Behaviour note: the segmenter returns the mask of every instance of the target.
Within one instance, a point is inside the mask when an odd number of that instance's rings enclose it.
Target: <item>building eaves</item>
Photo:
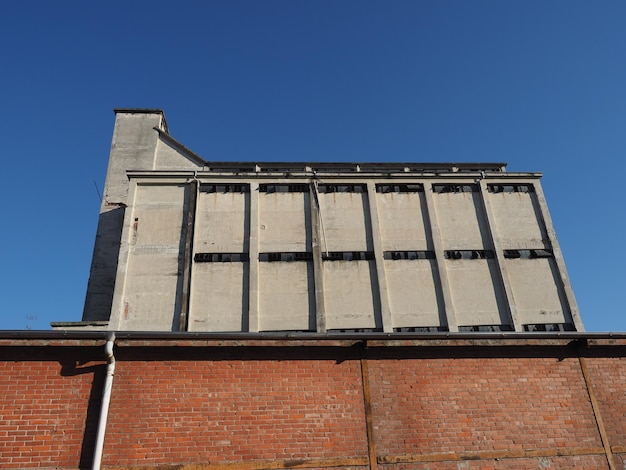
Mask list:
[[[418,347],[436,346],[457,347],[478,346],[484,347],[521,346],[564,346],[574,344],[585,346],[626,346],[626,333],[598,333],[576,332],[538,333],[504,332],[490,333],[352,333],[291,333],[287,332],[249,333],[166,332],[115,331],[116,342],[129,346],[183,346],[187,347],[302,346],[338,346],[347,347],[361,344],[367,347]],[[109,332],[105,331],[69,331],[65,330],[43,331],[24,330],[14,331],[0,331],[0,346],[54,346],[104,343]]]
[[[500,162],[496,163],[466,162],[461,163],[449,162],[392,162],[380,163],[358,162],[297,162],[237,161],[211,161],[206,163],[210,171],[260,172],[283,171],[310,171],[322,173],[329,172],[356,173],[385,172],[396,172],[429,173],[474,172],[505,173],[507,164]]]

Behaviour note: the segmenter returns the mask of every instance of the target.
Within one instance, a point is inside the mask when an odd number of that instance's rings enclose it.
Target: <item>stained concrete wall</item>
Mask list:
[[[119,330],[144,330],[148,324],[151,330],[168,330],[177,329],[178,322],[177,318],[181,309],[181,278],[179,274],[182,270],[185,230],[183,219],[186,208],[186,185],[178,185],[134,186],[133,205],[127,211],[127,219],[131,222],[123,234],[127,240],[120,251],[121,261],[118,272],[118,278],[121,283],[114,305],[115,317]]]
[[[428,215],[425,197],[423,192],[403,193],[395,192],[377,193],[376,198],[380,224],[380,235],[382,242],[382,249],[386,251],[403,250],[433,250],[431,233],[428,224]]]
[[[397,164],[368,164],[365,170],[355,164],[279,164],[206,162],[170,137],[161,112],[140,112],[118,111],[84,320],[110,319],[109,329],[217,331],[418,331],[583,329],[537,173],[505,173],[501,164],[443,164],[434,172],[432,163],[423,169]]]
[[[444,305],[434,260],[418,260],[384,260],[384,267],[387,283],[393,328],[429,327],[446,324]]]
[[[522,217],[519,232],[509,226],[515,221],[502,202],[490,205],[491,198],[511,198],[514,211],[520,194],[481,192],[438,193],[437,184],[419,177],[423,190],[411,193],[367,193],[367,184],[357,192],[318,193],[310,179],[291,179],[296,190],[272,193],[260,191],[250,175],[217,180],[211,171],[197,172],[192,176],[146,173],[131,175],[131,193],[122,242],[118,282],[110,329],[177,330],[187,298],[189,315],[186,328],[192,331],[407,331],[441,331],[478,328],[493,331],[535,328],[581,328],[553,252],[546,248],[557,242],[548,238],[544,219],[537,213],[527,192],[522,199],[533,219]],[[186,288],[183,281],[185,250],[189,250],[190,279]],[[186,220],[192,220],[193,243],[186,248]],[[200,182],[194,206],[187,204],[193,183]],[[540,190],[539,181],[526,175],[524,185]],[[392,229],[396,219],[401,229],[397,235]],[[525,253],[541,253],[543,257],[523,257]],[[428,208],[426,191],[434,203]],[[262,184],[285,182],[276,178]]]
[[[289,192],[271,193],[265,192],[259,194],[259,252],[304,252],[312,250],[311,235],[310,193],[306,192]]]
[[[316,326],[313,265],[312,261],[300,261],[298,262],[265,262],[259,264],[259,310],[263,314],[259,315],[259,331],[315,331]]]
[[[166,166],[174,166],[178,169],[198,168],[198,162],[183,155],[180,151],[172,152],[171,148],[159,139],[159,132],[167,132],[168,128],[162,110],[153,110],[117,109],[107,173],[97,230],[83,315],[84,321],[108,320],[111,313],[113,295],[115,284],[120,242],[129,186],[127,170],[152,170]]]

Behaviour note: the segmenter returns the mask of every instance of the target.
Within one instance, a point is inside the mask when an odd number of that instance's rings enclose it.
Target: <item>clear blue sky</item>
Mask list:
[[[0,188],[1,214],[0,329],[47,329],[50,321],[80,320],[99,208],[94,182],[103,187],[116,107],[164,108],[172,135],[207,160],[380,161],[506,161],[510,171],[544,171],[543,185],[584,323],[588,331],[626,331],[624,248],[626,225],[626,2],[534,1],[196,1],[69,1],[22,1],[5,2],[0,19],[2,184]]]

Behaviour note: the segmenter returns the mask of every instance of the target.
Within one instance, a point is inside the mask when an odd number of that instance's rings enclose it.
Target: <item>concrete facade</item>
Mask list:
[[[506,173],[505,164],[328,163],[207,162],[171,137],[161,110],[116,110],[116,121],[84,313],[83,322],[56,324],[56,328],[217,332],[355,332],[584,331],[540,183],[541,173]]]

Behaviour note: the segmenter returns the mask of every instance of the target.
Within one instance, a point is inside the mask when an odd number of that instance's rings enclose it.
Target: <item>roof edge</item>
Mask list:
[[[418,341],[440,346],[442,341],[461,344],[467,341],[480,341],[487,345],[499,345],[514,344],[519,341],[547,342],[557,340],[589,342],[601,341],[616,345],[626,345],[626,332],[472,332],[392,333],[314,333],[280,332],[225,332],[221,333],[209,332],[172,332],[150,331],[115,331],[115,335],[118,340],[175,342],[188,341],[190,346],[198,344],[198,340],[218,343],[226,341],[233,341],[242,345],[247,342],[283,343],[290,342],[297,344],[308,343],[312,345],[320,341],[355,341],[378,344],[399,345],[404,342]],[[83,331],[56,329],[58,330],[0,330],[0,341],[13,340],[103,339],[113,330]]]
[[[177,140],[168,133],[167,126],[165,130],[154,127],[154,128],[159,134],[159,136],[169,144],[175,147],[180,151],[184,153],[190,157],[198,163],[204,166],[208,165],[208,162],[183,144]]]
[[[140,114],[160,114],[164,115],[163,109],[157,108],[114,108],[113,110],[117,115],[117,113]]]
[[[164,110],[159,108],[114,108],[113,110],[116,115],[119,114],[158,114],[162,116],[162,125],[165,132],[168,133],[169,131],[168,125],[165,117]]]

